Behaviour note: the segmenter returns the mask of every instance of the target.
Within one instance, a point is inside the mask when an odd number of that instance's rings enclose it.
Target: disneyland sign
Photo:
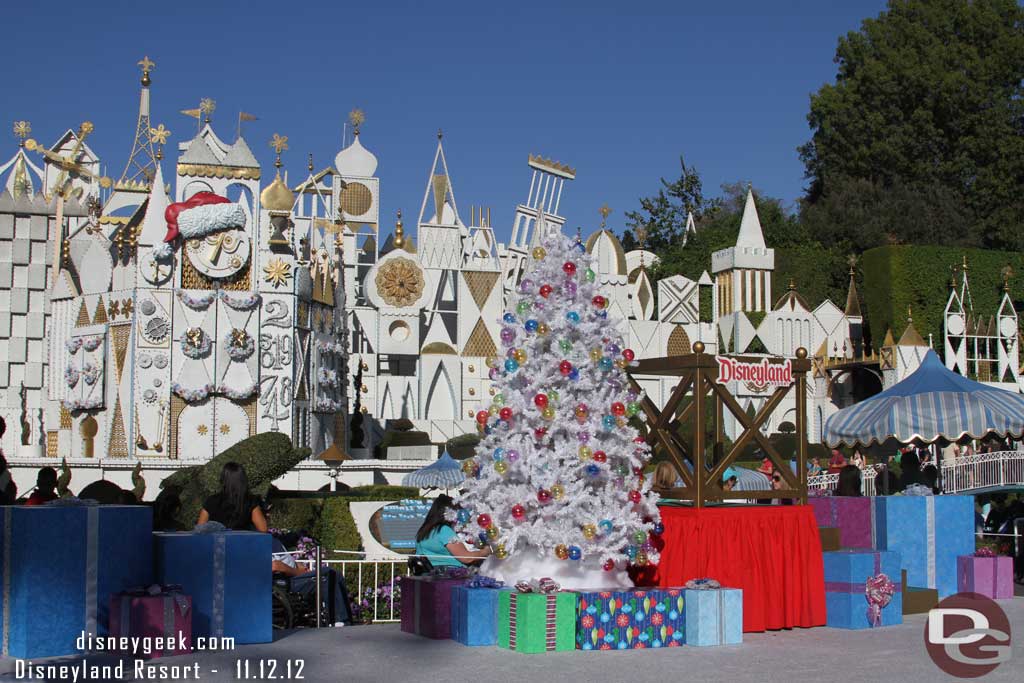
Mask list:
[[[781,363],[772,363],[765,357],[758,362],[747,362],[734,358],[719,356],[715,358],[718,364],[718,383],[725,384],[735,380],[746,384],[755,390],[763,390],[769,387],[781,387],[790,386],[793,381],[792,361],[788,359]]]

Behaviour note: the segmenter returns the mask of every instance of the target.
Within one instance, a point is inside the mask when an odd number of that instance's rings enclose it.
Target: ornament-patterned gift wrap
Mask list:
[[[453,588],[464,585],[468,579],[460,578],[440,578],[424,576],[408,576],[400,578],[401,594],[401,631],[434,639],[451,639],[451,605]]]
[[[685,606],[685,644],[697,646],[713,646],[738,644],[742,643],[743,618],[743,590],[728,588],[719,588],[710,590],[688,589],[683,591]]]
[[[272,608],[271,535],[262,533],[237,531],[227,531],[218,533],[153,533],[156,550],[157,576],[158,583],[178,585],[192,598],[191,620],[193,636],[233,637],[238,644],[272,642]]]
[[[174,588],[164,587],[159,593],[150,593],[144,590],[128,591],[112,595],[110,599],[110,636],[117,637],[149,638],[152,643],[164,643],[164,649],[147,652],[142,651],[125,653],[138,658],[148,659],[189,653],[192,647],[191,608],[191,598]]]
[[[451,589],[451,638],[467,646],[495,645],[497,641],[498,606],[500,592],[510,589],[456,586]]]
[[[4,506],[0,515],[4,542],[0,545],[0,564],[3,574],[3,655],[21,658],[32,658],[77,654],[76,641],[82,633],[104,636],[108,634],[110,594],[152,582],[152,510],[145,506],[96,506],[46,505],[29,507]]]
[[[497,644],[502,647],[524,653],[537,653],[574,650],[576,645],[575,637],[577,593],[565,591],[546,593],[526,593],[515,591],[500,591],[499,596],[499,606]]]
[[[839,530],[839,545],[835,550],[842,548],[874,548],[872,532],[872,499],[868,497],[823,496],[808,498],[808,503],[812,508],[819,527],[828,528],[835,528]]]
[[[901,579],[901,554],[891,551],[843,550],[823,553],[826,596],[827,626],[835,628],[860,629],[901,624],[903,615]],[[883,599],[873,593],[870,600],[868,593],[869,584],[876,588],[882,583],[881,574],[890,582],[875,592],[889,595],[889,603],[882,605]],[[878,609],[872,611],[873,600]]]
[[[1013,558],[1008,556],[986,556],[966,555],[957,558],[958,592],[974,592],[993,599],[1010,599],[1014,598],[1013,577],[1014,573]]]
[[[876,549],[894,551],[900,553],[902,565],[907,571],[908,583],[917,587],[937,589],[940,600],[957,592],[957,556],[974,554],[975,548],[974,525],[974,498],[970,496],[943,495],[939,496],[901,496],[872,497],[874,541]]]
[[[588,650],[637,649],[682,645],[685,641],[685,619],[683,589],[664,589],[639,589],[620,591],[577,591],[579,598],[576,632],[577,649]]]

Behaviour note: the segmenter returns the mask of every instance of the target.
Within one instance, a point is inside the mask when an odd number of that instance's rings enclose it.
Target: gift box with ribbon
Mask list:
[[[524,653],[537,653],[574,650],[576,646],[575,636],[577,593],[556,590],[547,592],[524,592],[516,591],[499,591],[499,604],[497,644],[502,647]]]
[[[589,650],[637,649],[679,646],[685,642],[685,616],[683,590],[678,588],[640,588],[629,590],[604,591],[576,591],[579,596],[576,627],[576,645],[578,649]]]
[[[82,634],[106,636],[109,632],[109,594],[152,581],[152,512],[148,506],[104,506],[65,503],[54,505],[0,508],[3,539],[0,545],[0,565],[3,575],[3,655],[21,658],[34,658],[82,653],[76,642]]]
[[[818,526],[825,528],[834,528],[839,530],[839,548],[874,548],[872,536],[872,499],[867,497],[823,496],[808,499],[808,503],[813,509]]]
[[[467,578],[449,578],[430,576],[409,576],[400,578],[401,594],[401,631],[434,639],[451,639],[452,589],[467,584]]]
[[[902,565],[907,571],[908,581],[913,586],[936,589],[941,600],[958,592],[957,556],[974,554],[975,549],[974,526],[974,499],[970,496],[942,495],[938,496],[885,496],[872,498],[874,545],[875,549],[894,551],[900,554]]]
[[[903,614],[900,575],[900,554],[892,551],[845,550],[823,553],[826,599],[827,625],[835,628],[860,629],[901,624]]]
[[[218,533],[183,532],[154,534],[157,580],[163,584],[177,584],[192,598],[191,619],[193,637],[233,637],[237,644],[272,642],[272,607],[271,536],[261,532],[223,531]]]
[[[966,555],[957,558],[958,592],[971,592],[980,594],[993,599],[1012,599],[1014,595],[1013,575],[1014,576],[1013,558],[1008,556],[988,555]]]
[[[110,599],[110,636],[148,638],[149,642],[163,646],[159,650],[154,647],[148,652],[140,651],[124,653],[135,657],[144,659],[190,653],[192,647],[191,626],[191,598],[183,593],[180,586],[165,586],[155,585],[148,588],[139,588],[112,595]]]
[[[683,593],[685,608],[685,644],[697,646],[714,646],[738,644],[742,643],[743,617],[743,603],[742,590],[731,588],[717,587],[717,582],[705,588],[687,588]]]
[[[451,591],[451,638],[467,646],[495,645],[497,641],[497,626],[499,593],[504,590],[500,585],[488,586],[481,586],[470,584],[453,587]]]

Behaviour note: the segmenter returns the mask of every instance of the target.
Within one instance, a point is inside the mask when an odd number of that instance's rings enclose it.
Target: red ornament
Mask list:
[[[559,363],[559,368],[562,375],[566,375],[570,374],[573,368],[572,363],[567,360],[564,360]]]
[[[605,452],[601,450],[594,452],[592,456],[594,461],[599,463],[603,463],[607,461],[607,456]]]
[[[547,490],[542,488],[538,491],[537,496],[538,501],[543,504],[549,503],[552,497],[551,493]]]
[[[604,563],[603,568],[606,571],[610,571],[614,570],[615,566],[615,562],[611,559],[607,559]]]
[[[640,466],[634,466],[632,469],[634,474],[638,476],[642,476],[643,474],[643,468]]]
[[[601,295],[595,295],[592,299],[592,303],[595,307],[599,309],[603,309],[607,303],[606,298]]]
[[[646,443],[646,439],[642,436],[638,436],[633,439],[634,443],[641,444]]]
[[[478,516],[477,521],[481,528],[486,529],[490,527],[492,522],[491,518],[488,514],[484,513]]]
[[[641,498],[641,492],[637,490],[632,490],[628,495],[630,501],[635,504],[640,502]]]
[[[511,419],[513,412],[511,408],[507,406],[504,407],[499,410],[499,417],[503,420],[507,421]]]
[[[519,520],[525,517],[526,511],[524,507],[519,504],[515,504],[511,509],[511,513],[513,518]]]
[[[568,261],[563,264],[563,270],[567,276],[574,276],[577,270],[577,267],[575,263],[570,261]]]
[[[624,359],[628,362],[633,361],[635,357],[635,352],[631,349],[627,348],[622,351],[622,355]]]
[[[622,416],[626,413],[626,408],[624,404],[620,402],[614,402],[611,406],[611,410],[614,415],[618,416]]]
[[[546,394],[542,393],[537,393],[534,398],[534,402],[537,407],[541,409],[545,408],[548,404],[548,398]]]
[[[553,290],[552,286],[548,284],[545,284],[540,287],[539,292],[542,297],[547,298],[549,297]]]
[[[535,439],[539,440],[543,438],[547,433],[547,429],[543,427],[534,430]]]
[[[476,417],[477,422],[482,425],[486,424],[488,419],[489,415],[488,411],[482,410],[477,412]]]

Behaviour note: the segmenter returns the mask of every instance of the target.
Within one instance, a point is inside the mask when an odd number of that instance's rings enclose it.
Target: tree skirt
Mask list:
[[[561,588],[570,590],[587,589],[609,589],[634,587],[625,570],[606,571],[598,567],[587,567],[579,562],[543,557],[529,549],[525,549],[504,560],[488,557],[480,569],[480,573],[505,582],[509,586],[513,586],[517,581],[548,577],[559,583]]]

